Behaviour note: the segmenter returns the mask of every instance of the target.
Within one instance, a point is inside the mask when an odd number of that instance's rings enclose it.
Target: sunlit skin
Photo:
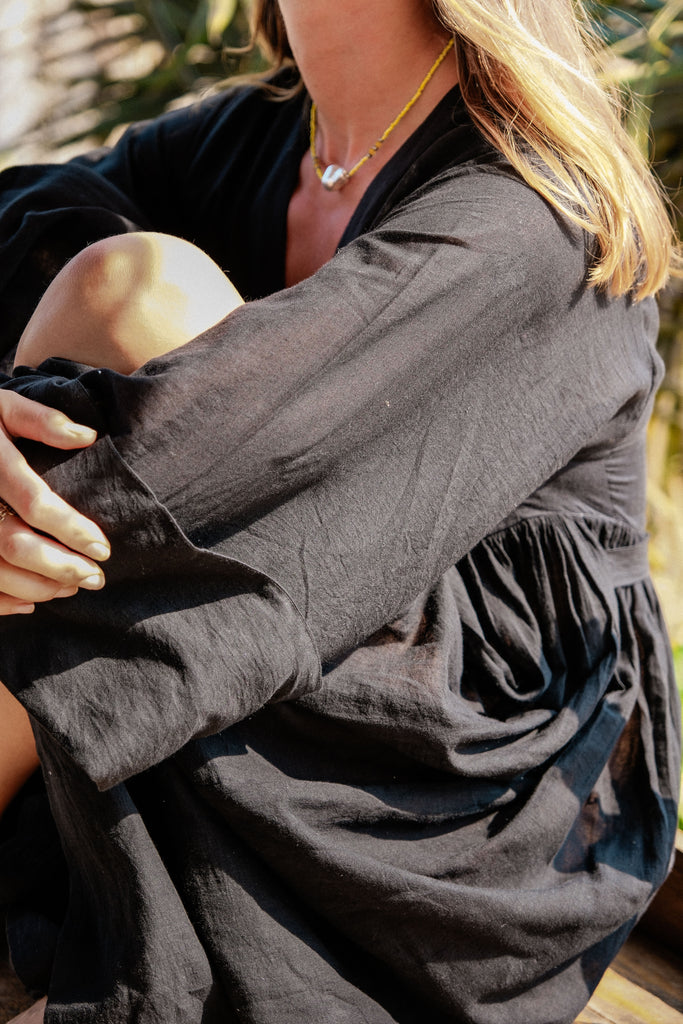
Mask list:
[[[37,366],[50,355],[58,354],[89,365],[106,366],[121,373],[129,374],[151,359],[184,344],[224,318],[244,300],[213,260],[184,240],[149,232],[117,236],[92,244],[69,262],[50,285],[25,329],[17,349],[15,365]]]

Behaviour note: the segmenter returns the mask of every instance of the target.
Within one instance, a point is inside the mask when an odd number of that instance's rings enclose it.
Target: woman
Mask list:
[[[667,871],[675,825],[678,769],[677,711],[666,638],[647,573],[643,531],[642,436],[659,374],[651,296],[667,278],[671,235],[655,188],[596,85],[575,16],[566,4],[390,0],[336,3],[263,2],[256,15],[277,56],[293,55],[307,91],[289,66],[278,72],[279,103],[260,88],[242,89],[132,130],[113,151],[57,168],[10,171],[5,184],[3,313],[19,335],[49,278],[88,242],[137,228],[192,240],[224,269],[247,301],[192,341],[126,375],[148,352],[136,324],[180,292],[158,261],[177,244],[162,237],[138,266],[140,234],[85,250],[59,274],[22,343],[21,358],[66,357],[16,375],[2,405],[6,433],[83,449],[67,457],[46,447],[26,449],[40,484],[6,441],[0,495],[16,511],[0,524],[5,611],[36,610],[7,620],[13,642],[0,645],[0,676],[32,715],[50,806],[34,777],[3,817],[2,880],[14,965],[36,994],[48,993],[45,1021],[370,1021],[571,1022]],[[104,536],[46,491],[46,484],[98,524],[113,547],[105,589],[96,562]],[[105,363],[113,342],[125,353],[120,373],[81,365]],[[21,398],[58,407],[83,427],[70,428]],[[75,335],[62,318],[80,301]],[[130,274],[143,285],[129,312]],[[109,307],[111,279],[128,274]]]

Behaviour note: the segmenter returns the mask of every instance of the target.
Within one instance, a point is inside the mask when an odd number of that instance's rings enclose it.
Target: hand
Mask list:
[[[99,589],[104,583],[104,574],[96,563],[109,557],[110,549],[107,539],[99,528],[60,499],[29,466],[14,444],[12,437],[22,437],[67,450],[88,446],[96,440],[96,432],[90,428],[74,423],[61,413],[9,391],[0,391],[0,497],[16,512],[0,521],[0,615],[34,611],[34,603],[72,595],[80,588]]]

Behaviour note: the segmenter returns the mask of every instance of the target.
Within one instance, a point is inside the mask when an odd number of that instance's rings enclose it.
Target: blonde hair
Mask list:
[[[600,50],[579,0],[432,0],[436,18],[455,38],[461,91],[468,110],[484,136],[499,150],[532,188],[593,238],[590,282],[616,296],[628,293],[638,300],[656,292],[666,283],[672,267],[680,273],[681,259],[665,198],[646,161],[622,125],[623,113],[619,98],[606,90],[599,77]],[[277,67],[293,61],[277,0],[256,0],[254,16],[255,36],[264,44]]]

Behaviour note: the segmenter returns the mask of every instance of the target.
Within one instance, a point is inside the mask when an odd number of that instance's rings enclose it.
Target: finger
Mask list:
[[[0,616],[19,614],[29,614],[35,611],[36,602],[30,602],[24,601],[9,594],[0,593]],[[73,596],[78,592],[78,587],[72,586],[67,587],[63,587],[53,594],[51,600]]]
[[[58,596],[70,596],[78,591],[78,582],[65,582],[23,569],[17,568],[0,557],[0,593],[12,598],[21,603],[31,603],[48,601]],[[95,586],[86,587],[86,589],[100,589],[104,581],[102,576]]]
[[[22,436],[67,449],[81,447],[91,443],[96,437],[95,431],[74,423],[61,413],[11,392],[0,392],[0,494],[29,525],[54,537],[69,548],[96,560],[103,560],[109,557],[110,550],[108,541],[98,526],[76,511],[54,493],[29,466],[8,435]]]
[[[4,616],[16,614],[31,614],[35,609],[35,603],[22,602],[10,595],[0,594],[0,616]]]
[[[96,431],[89,427],[76,423],[59,411],[9,391],[0,391],[0,417],[7,433],[11,435],[41,442],[50,446],[68,449],[83,447],[93,443],[97,437]]]
[[[105,536],[97,525],[76,511],[50,489],[48,485],[32,470],[21,454],[0,431],[0,495],[29,526],[49,534],[68,548],[92,559],[102,561],[109,557],[110,547]],[[12,561],[12,556],[7,554],[8,561]]]
[[[63,586],[82,587],[93,590],[100,589],[104,584],[104,576],[99,566],[93,561],[80,555],[47,537],[37,534],[16,517],[8,517],[0,525],[0,591],[30,601],[50,599],[58,588]],[[50,590],[43,597],[43,590],[47,586]],[[41,589],[35,590],[37,580],[41,585]],[[30,582],[31,589],[25,589]]]

